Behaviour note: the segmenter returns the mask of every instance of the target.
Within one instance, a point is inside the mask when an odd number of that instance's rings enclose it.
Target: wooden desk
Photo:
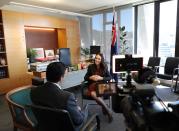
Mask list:
[[[84,82],[84,77],[87,71],[87,69],[82,69],[84,70],[80,70],[69,72],[65,75],[64,80],[63,80],[61,85],[63,89],[64,89],[80,85],[82,82],[83,80]]]

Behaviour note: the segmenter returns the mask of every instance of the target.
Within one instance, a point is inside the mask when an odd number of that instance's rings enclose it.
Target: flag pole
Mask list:
[[[118,79],[117,74],[114,74],[112,68],[114,65],[111,64],[113,63],[112,60],[114,55],[118,54],[117,49],[117,38],[116,27],[116,23],[115,16],[116,18],[115,12],[115,8],[113,5],[113,15],[112,28],[112,32],[111,47],[111,52],[110,56],[111,54],[110,59],[110,73],[112,77],[112,80],[115,80],[115,82],[118,82]]]

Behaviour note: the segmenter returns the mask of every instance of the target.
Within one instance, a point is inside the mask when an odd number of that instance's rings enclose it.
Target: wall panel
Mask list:
[[[2,11],[4,27],[5,40],[6,44],[7,56],[9,66],[9,78],[0,80],[0,92],[6,92],[10,90],[19,86],[28,85],[26,84],[31,84],[31,75],[27,74],[26,53],[26,46],[25,35],[24,26],[33,26],[44,27],[57,28],[61,28],[66,30],[67,43],[66,45],[71,51],[71,59],[73,64],[79,61],[79,49],[80,45],[79,26],[78,21],[74,20],[62,19],[55,17],[26,13],[21,13],[10,11],[6,11]]]

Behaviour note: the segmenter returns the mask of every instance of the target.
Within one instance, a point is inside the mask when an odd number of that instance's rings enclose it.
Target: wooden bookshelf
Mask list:
[[[5,43],[4,32],[3,24],[2,13],[0,9],[0,79],[8,78],[9,76],[9,74],[7,60],[6,47]]]

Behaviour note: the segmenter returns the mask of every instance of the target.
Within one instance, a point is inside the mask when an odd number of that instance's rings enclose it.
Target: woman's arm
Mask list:
[[[103,81],[110,81],[111,80],[111,76],[108,70],[109,69],[106,69],[103,77]]]
[[[95,81],[110,81],[111,80],[111,76],[107,68],[106,70],[105,68],[104,73],[102,76],[96,75],[95,76]]]
[[[104,74],[101,76],[97,75],[93,75],[92,71],[93,73],[92,69],[93,71],[93,67],[94,66],[90,65],[89,64],[87,72],[84,78],[86,81],[110,81],[111,80],[111,76],[107,68],[104,70]]]
[[[86,82],[87,81],[92,81],[90,82],[94,81],[98,81],[103,79],[99,78],[101,76],[95,75],[94,74],[94,68],[93,64],[91,65],[89,65],[88,68],[87,72],[84,78]]]
[[[91,65],[89,65],[87,71],[87,72],[84,77],[85,82],[86,81],[89,81],[90,79],[91,74],[92,75]]]

